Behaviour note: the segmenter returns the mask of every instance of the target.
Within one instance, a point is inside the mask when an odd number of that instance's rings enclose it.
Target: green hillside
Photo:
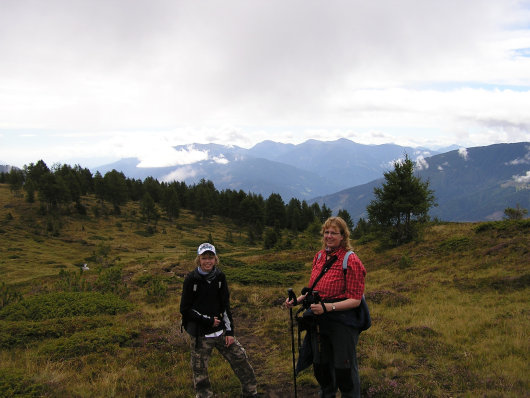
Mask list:
[[[92,196],[81,199],[88,210],[85,216],[67,210],[58,218],[43,214],[37,203],[30,204],[11,193],[8,186],[0,183],[0,396],[58,397],[193,397],[187,335],[180,331],[179,301],[183,278],[193,267],[196,246],[213,239],[229,281],[237,336],[246,349],[257,374],[260,390],[270,397],[292,397],[291,341],[288,311],[281,306],[289,286],[298,291],[307,283],[312,258],[319,245],[319,237],[307,232],[290,237],[290,249],[264,250],[260,242],[250,247],[241,228],[221,218],[199,221],[185,209],[173,223],[161,217],[153,234],[148,234],[136,201],[123,207],[120,215],[92,210],[101,206]],[[366,297],[372,313],[372,328],[362,333],[358,347],[363,397],[526,397],[530,388],[529,342],[530,220],[517,222],[430,224],[419,241],[387,251],[378,251],[376,242],[354,242],[355,249],[368,271]],[[219,397],[238,397],[239,384],[226,362],[215,353],[210,366],[210,377]],[[299,397],[316,397],[316,382],[309,370],[298,377]],[[80,270],[86,262],[89,270]]]

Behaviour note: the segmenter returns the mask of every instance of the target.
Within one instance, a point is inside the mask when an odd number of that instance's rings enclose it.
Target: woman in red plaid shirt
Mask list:
[[[331,217],[322,225],[322,249],[315,255],[309,284],[314,290],[319,292],[322,302],[311,304],[310,309],[317,318],[319,341],[319,353],[313,357],[313,367],[315,376],[321,388],[320,397],[327,398],[336,396],[337,389],[341,389],[341,398],[360,397],[360,384],[356,351],[359,334],[359,330],[352,326],[347,325],[331,316],[321,318],[321,314],[351,310],[360,305],[364,290],[364,281],[366,270],[357,256],[353,252],[348,258],[346,274],[343,270],[343,259],[347,252],[352,249],[350,243],[350,232],[345,221],[339,217]],[[325,263],[333,257],[336,257],[328,271],[318,280]],[[305,295],[297,297],[298,304],[304,300]],[[285,303],[289,307],[293,305],[292,300]]]

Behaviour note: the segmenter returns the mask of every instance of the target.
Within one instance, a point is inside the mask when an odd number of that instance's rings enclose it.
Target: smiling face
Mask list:
[[[201,270],[207,273],[211,272],[215,266],[217,261],[216,262],[216,257],[214,253],[209,251],[205,252],[199,256],[199,261]]]
[[[332,224],[324,229],[323,236],[325,244],[329,249],[333,250],[339,248],[344,238],[340,231],[339,226]]]

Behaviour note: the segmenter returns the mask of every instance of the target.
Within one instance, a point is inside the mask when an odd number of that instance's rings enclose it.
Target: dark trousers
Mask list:
[[[319,358],[313,363],[314,374],[320,386],[320,397],[325,398],[335,398],[337,390],[340,390],[342,398],[356,398],[360,397],[360,383],[356,351],[359,335],[359,331],[353,328],[337,322],[330,322],[320,326],[318,335],[319,353]]]

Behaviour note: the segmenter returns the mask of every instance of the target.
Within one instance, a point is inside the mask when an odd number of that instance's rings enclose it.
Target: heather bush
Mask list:
[[[167,297],[167,284],[158,278],[153,278],[148,285],[146,289],[146,296],[148,302],[159,302],[163,300]]]
[[[61,337],[47,342],[41,345],[39,349],[39,354],[54,359],[65,359],[93,353],[101,353],[103,352],[112,353],[121,346],[127,345],[138,333],[123,327],[105,327],[92,330],[76,333],[70,336]]]
[[[127,302],[113,294],[104,294],[97,292],[59,292],[32,296],[19,302],[8,305],[0,310],[0,319],[9,320],[39,320],[77,316],[87,316],[103,314],[115,314],[131,310],[131,305]]]
[[[44,396],[47,389],[45,385],[38,383],[31,379],[31,376],[25,375],[22,371],[13,369],[3,369],[0,373],[0,397],[39,397]]]
[[[80,316],[82,317],[48,319],[40,321],[0,321],[0,348],[9,348],[17,346],[26,346],[34,342],[49,338],[56,338],[72,334],[80,331],[93,329],[105,326],[111,326],[113,323],[109,316],[92,316],[94,317]]]

